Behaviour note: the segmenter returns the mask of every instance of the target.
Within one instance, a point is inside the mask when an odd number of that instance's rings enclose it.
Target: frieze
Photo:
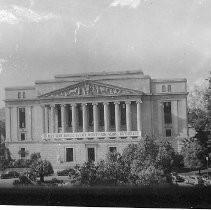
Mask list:
[[[110,87],[105,85],[97,84],[90,82],[84,82],[86,83],[82,83],[67,87],[68,88],[58,90],[53,92],[42,95],[41,97],[63,97],[86,96],[107,95],[124,95],[137,93],[135,91],[125,90],[120,88]]]

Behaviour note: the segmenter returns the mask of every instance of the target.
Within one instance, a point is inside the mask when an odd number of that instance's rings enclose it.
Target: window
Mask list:
[[[91,162],[95,161],[95,148],[87,148],[88,150],[87,149],[88,155],[88,161]]]
[[[171,137],[171,129],[166,129],[166,137]]]
[[[26,152],[25,148],[21,148],[20,151],[20,156],[21,158],[25,158],[26,154]]]
[[[25,126],[25,108],[19,108],[19,128],[25,128],[26,124]]]
[[[23,98],[25,98],[25,92],[23,92]]]
[[[66,162],[73,162],[73,148],[66,148]]]
[[[117,152],[117,147],[109,147],[109,152],[114,153],[112,152]]]
[[[164,85],[162,85],[162,92],[166,92],[166,86]]]
[[[25,133],[21,133],[20,138],[21,136],[21,141],[26,140],[26,138],[24,137],[26,137]]]
[[[171,107],[171,102],[164,102],[164,123],[167,124],[171,124],[172,122]]]
[[[18,92],[18,99],[22,98],[21,97],[21,92]]]
[[[169,85],[167,86],[168,92],[171,92],[171,85]]]

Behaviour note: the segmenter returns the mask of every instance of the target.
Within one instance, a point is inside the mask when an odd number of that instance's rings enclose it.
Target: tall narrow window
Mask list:
[[[73,148],[66,148],[66,162],[73,162]]]
[[[21,134],[21,141],[22,141],[26,140],[26,136],[25,133],[21,133],[20,136]]]
[[[26,154],[26,152],[25,148],[21,148],[20,151],[20,156],[21,158],[25,158]]]
[[[171,137],[171,129],[166,129],[166,137]]]
[[[22,98],[21,97],[21,92],[18,92],[18,99]]]
[[[168,92],[171,92],[171,85],[169,85],[167,86]]]
[[[171,107],[171,102],[164,102],[164,123],[167,124],[171,124],[172,122]]]
[[[166,92],[166,86],[164,85],[162,85],[162,92]]]
[[[95,148],[87,148],[88,150],[87,149],[88,155],[88,161],[91,162],[95,161]]]
[[[19,108],[19,128],[25,128],[26,127],[25,122],[26,121],[25,118],[25,108]]]
[[[25,92],[23,92],[23,98],[25,98]]]

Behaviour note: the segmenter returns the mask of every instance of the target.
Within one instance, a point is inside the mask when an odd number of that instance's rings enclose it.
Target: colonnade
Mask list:
[[[81,104],[82,108],[82,122],[83,132],[88,132],[88,116],[87,103],[71,103],[69,104],[58,104],[61,108],[61,128],[60,132],[65,133],[67,132],[66,128],[67,116],[66,107],[71,108],[72,128],[72,132],[78,132],[78,118],[77,107],[76,109],[77,104]],[[58,109],[56,109],[56,104],[45,104],[44,107],[44,129],[45,133],[58,133]],[[110,126],[110,121],[109,102],[92,102],[93,124],[93,132],[99,132],[99,104],[102,103],[104,112],[104,132],[109,132]],[[126,131],[132,131],[132,124],[131,101],[126,101],[122,103],[124,103],[126,107]],[[115,118],[115,131],[118,132],[120,131],[121,123],[120,115],[121,117],[120,108],[120,101],[116,101],[114,102]],[[142,131],[142,122],[141,101],[136,101],[136,109],[137,131]]]

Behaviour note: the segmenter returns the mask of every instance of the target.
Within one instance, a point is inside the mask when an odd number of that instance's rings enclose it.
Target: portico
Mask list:
[[[90,132],[106,132],[133,131],[141,131],[142,120],[141,117],[141,106],[142,100],[136,101],[117,101],[103,102],[85,103],[81,103],[73,102],[75,103],[52,104],[47,104],[43,106],[44,112],[44,116],[43,116],[45,123],[44,133],[67,133]],[[134,126],[132,126],[132,121],[131,116],[134,116],[133,111],[135,114],[135,118],[133,121],[135,121]]]

